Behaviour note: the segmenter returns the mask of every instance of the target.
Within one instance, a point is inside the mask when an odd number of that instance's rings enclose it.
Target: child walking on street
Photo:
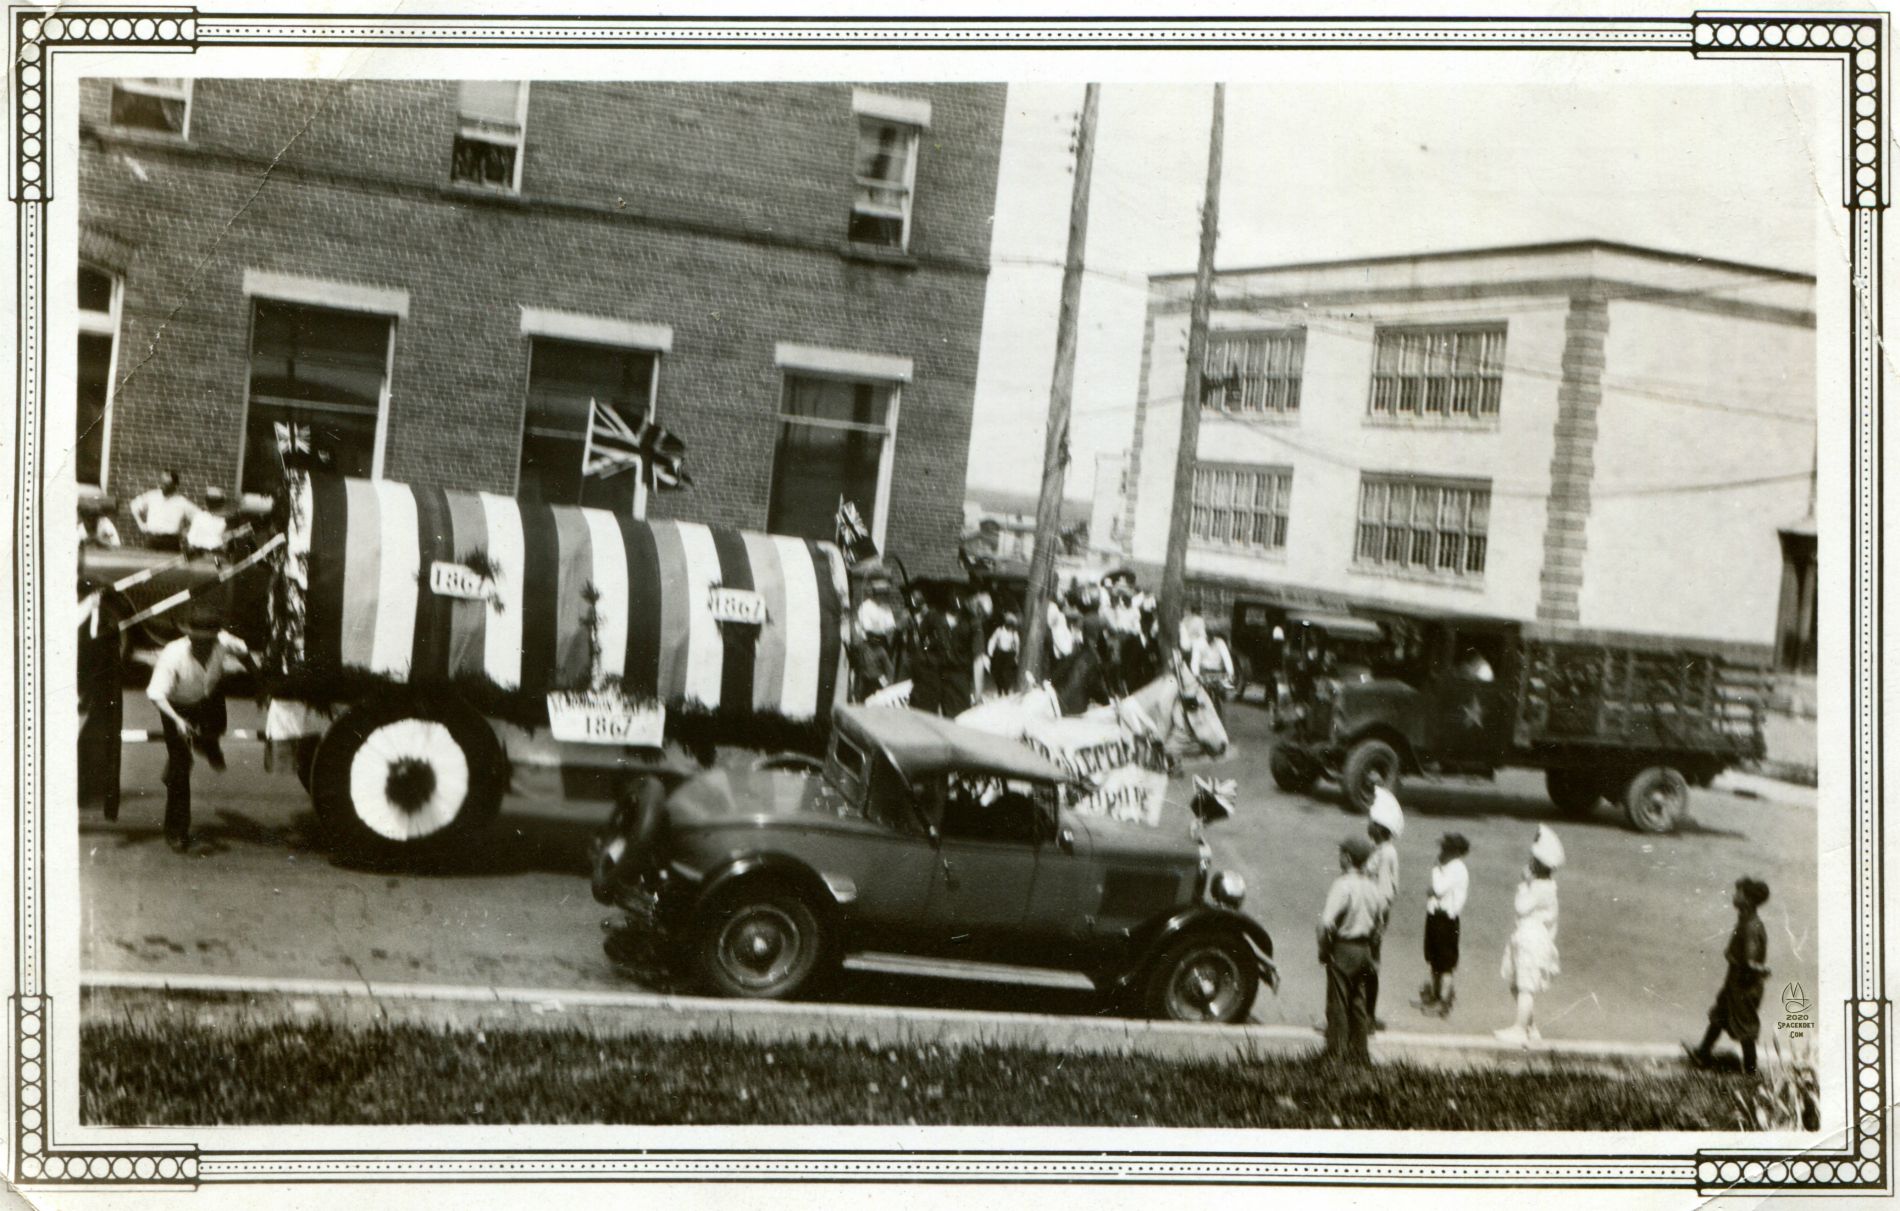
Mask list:
[[[1737,881],[1732,902],[1738,919],[1724,953],[1727,964],[1726,978],[1708,1015],[1708,1027],[1699,1047],[1688,1049],[1691,1059],[1699,1066],[1707,1067],[1713,1060],[1713,1048],[1724,1031],[1741,1045],[1744,1071],[1752,1075],[1757,1069],[1757,1042],[1760,1026],[1759,1007],[1769,969],[1766,965],[1766,931],[1757,910],[1770,899],[1767,883],[1749,876]]]
[[[1460,919],[1469,892],[1469,873],[1463,858],[1469,851],[1469,842],[1459,833],[1447,833],[1441,838],[1438,862],[1431,870],[1424,935],[1424,955],[1431,974],[1428,982],[1421,988],[1418,1007],[1423,1011],[1447,1018],[1455,1000],[1453,977],[1460,955]]]
[[[1518,886],[1515,898],[1516,928],[1505,949],[1500,972],[1516,998],[1516,1022],[1493,1033],[1498,1039],[1527,1045],[1541,1038],[1533,1018],[1535,996],[1546,988],[1559,969],[1557,943],[1558,901],[1553,872],[1564,864],[1564,848],[1555,833],[1546,826],[1539,826],[1523,881]]]

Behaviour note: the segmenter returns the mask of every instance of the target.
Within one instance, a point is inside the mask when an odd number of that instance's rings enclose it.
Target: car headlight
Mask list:
[[[1234,871],[1221,871],[1215,877],[1210,886],[1211,896],[1216,903],[1229,908],[1238,909],[1242,904],[1246,891],[1245,879]]]

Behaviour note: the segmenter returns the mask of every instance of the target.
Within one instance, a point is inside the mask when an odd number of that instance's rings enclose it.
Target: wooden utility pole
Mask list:
[[[1213,94],[1208,163],[1197,271],[1191,307],[1187,360],[1174,472],[1171,510],[1158,613],[1163,644],[1174,645],[1184,608],[1186,560],[1198,453],[1198,439],[1204,391],[1203,379],[1212,288],[1213,266],[1218,230],[1224,120],[1224,85],[1216,83]]]
[[[1037,510],[1037,525],[1025,605],[1025,630],[1019,678],[1022,689],[1041,684],[1049,667],[1047,605],[1055,592],[1055,562],[1061,540],[1061,516],[1069,451],[1069,433],[1093,155],[1100,85],[1087,83],[1078,127],[1068,242],[1062,282],[1055,359],[1046,426],[1043,474]]]

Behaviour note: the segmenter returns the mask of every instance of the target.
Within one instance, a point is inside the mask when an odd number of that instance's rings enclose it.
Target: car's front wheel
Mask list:
[[[1207,932],[1180,938],[1164,951],[1149,973],[1144,1000],[1146,1016],[1176,1021],[1230,1023],[1245,1021],[1258,992],[1259,976],[1251,950],[1244,939],[1227,933]]]
[[[696,947],[696,965],[704,981],[715,994],[752,999],[789,999],[811,989],[831,966],[830,942],[825,925],[806,897],[779,884],[760,884],[721,894],[706,910],[699,925]]]

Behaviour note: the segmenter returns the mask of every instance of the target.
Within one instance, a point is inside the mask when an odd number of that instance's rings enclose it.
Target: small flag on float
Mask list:
[[[681,466],[686,444],[678,436],[651,421],[643,421],[636,429],[610,406],[591,400],[589,439],[584,469],[587,476],[606,477],[634,467],[642,467],[652,486],[658,489],[680,488],[692,482]]]

